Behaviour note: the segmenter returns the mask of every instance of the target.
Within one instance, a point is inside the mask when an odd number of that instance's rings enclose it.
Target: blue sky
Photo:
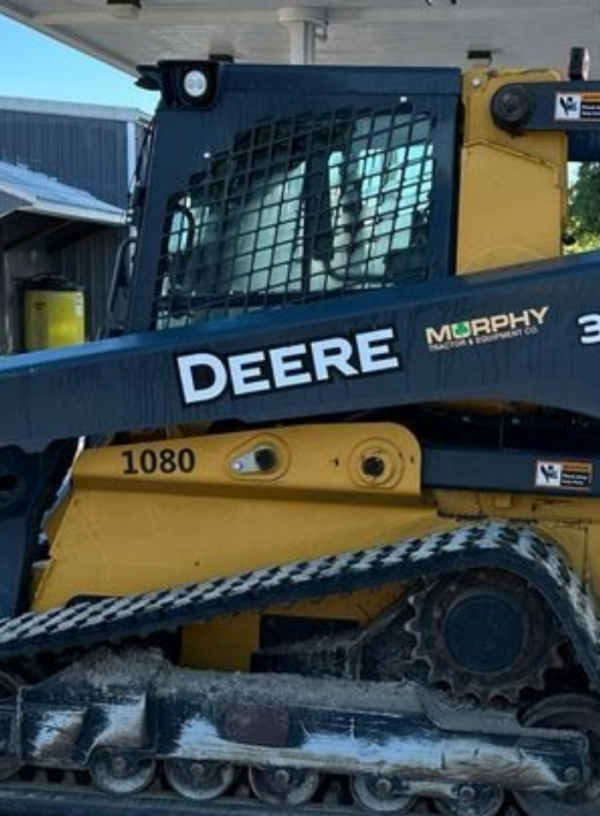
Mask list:
[[[83,102],[140,108],[151,113],[156,103],[156,95],[136,88],[134,78],[60,43],[0,15],[0,96],[8,96],[72,102]]]

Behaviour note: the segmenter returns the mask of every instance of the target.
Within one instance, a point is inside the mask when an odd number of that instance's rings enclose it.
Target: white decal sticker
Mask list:
[[[535,486],[543,488],[565,489],[576,490],[587,490],[592,487],[593,475],[593,464],[589,462],[581,462],[550,460],[538,460],[536,464]]]
[[[176,362],[184,403],[188,405],[213,401],[228,391],[235,397],[256,393],[276,391],[340,379],[346,379],[402,369],[402,362],[397,347],[395,331],[392,326],[363,332],[347,337],[331,337],[298,344],[278,346],[220,357],[212,353],[203,351],[177,356]]]

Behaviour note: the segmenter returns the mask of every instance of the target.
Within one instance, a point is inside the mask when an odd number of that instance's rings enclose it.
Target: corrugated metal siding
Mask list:
[[[88,110],[81,117],[70,113],[19,109],[8,104],[4,109],[0,104],[0,160],[21,165],[79,189],[84,189],[103,201],[122,208],[127,206],[135,154],[146,128],[133,118],[108,119]],[[20,348],[21,328],[18,280],[41,274],[59,275],[82,285],[86,292],[87,318],[87,334],[92,340],[105,322],[106,302],[118,246],[128,234],[127,228],[103,227],[92,234],[68,244],[53,242],[53,236],[40,237],[34,244],[26,242],[16,245],[4,254],[5,273],[3,277],[4,289],[0,286],[0,353]],[[14,201],[11,195],[0,192],[0,216],[13,209]]]
[[[33,170],[44,173],[72,186],[86,189],[99,198],[121,207],[126,207],[129,181],[127,162],[127,122],[95,119],[7,110],[0,109],[0,159],[15,164],[23,163]]]
[[[58,253],[51,255],[50,274],[63,276],[83,286],[86,292],[86,316],[87,334],[90,339],[96,337],[98,330],[104,326],[108,293],[112,276],[112,271],[119,244],[129,235],[127,229],[103,228],[95,234],[63,249]]]

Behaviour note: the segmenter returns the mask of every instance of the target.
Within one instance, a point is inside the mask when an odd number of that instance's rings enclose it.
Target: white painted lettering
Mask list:
[[[537,321],[539,325],[543,324],[547,313],[549,309],[548,305],[538,309],[531,308],[529,311]]]
[[[577,322],[581,330],[579,338],[581,345],[592,345],[600,343],[600,313],[589,313],[579,317]]]
[[[486,316],[481,318],[477,318],[471,321],[470,323],[473,335],[476,336],[480,334],[488,333],[490,331],[489,324],[489,320]]]
[[[357,336],[356,340],[361,372],[366,373],[400,368],[400,359],[392,352],[390,341],[394,339],[394,332],[392,328],[387,328],[363,333]]]
[[[452,340],[451,325],[445,325],[437,329],[428,326],[425,330],[426,334],[426,341],[429,345],[434,344],[448,342]]]
[[[490,318],[491,330],[493,333],[498,332],[509,327],[509,317],[505,314],[498,314],[494,315]]]
[[[270,382],[262,376],[263,372],[261,365],[265,360],[265,353],[260,351],[231,356],[228,361],[231,379],[231,384],[234,394],[239,395],[261,392],[270,390]]]
[[[274,383],[276,388],[281,388],[290,387],[298,385],[309,384],[312,380],[311,372],[305,370],[305,358],[307,350],[306,344],[303,343],[295,345],[271,349],[270,356]]]
[[[182,355],[176,359],[185,405],[189,405],[217,399],[228,389],[235,397],[299,386],[305,386],[339,377],[348,378],[402,368],[402,361],[394,347],[395,332],[392,326],[359,333],[350,337],[334,337],[289,345],[277,346],[270,349],[234,354],[222,360],[213,353],[203,352]]]
[[[312,353],[316,379],[322,381],[329,379],[331,370],[336,370],[345,377],[352,377],[360,374],[349,362],[353,349],[352,344],[344,338],[336,337],[312,342]]]
[[[510,313],[509,315],[510,325],[512,329],[516,329],[521,326],[526,327],[530,325],[531,321],[529,310],[526,310],[520,314]]]
[[[227,384],[227,373],[224,365],[216,356],[208,353],[198,353],[177,358],[177,362],[185,404],[191,404],[215,399],[223,393]],[[209,384],[201,387],[197,384],[200,380],[198,373],[200,369],[205,369],[204,373],[209,375]]]

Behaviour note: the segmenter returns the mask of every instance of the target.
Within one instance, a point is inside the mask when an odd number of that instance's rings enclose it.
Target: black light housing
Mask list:
[[[467,50],[467,60],[481,65],[491,65],[493,58],[492,50],[485,48],[471,48]]]
[[[570,56],[568,72],[569,79],[572,81],[587,81],[589,77],[591,62],[590,52],[587,48],[581,47],[573,47],[570,52]]]
[[[142,4],[141,0],[105,0],[110,13],[114,18],[127,20],[128,19],[137,19],[142,8]]]
[[[168,60],[159,62],[155,69],[146,67],[139,69],[141,75],[138,84],[146,88],[155,89],[157,80],[160,88],[163,104],[169,108],[196,108],[205,107],[213,101],[217,91],[218,72],[220,63],[211,60],[197,61],[186,61]]]
[[[143,90],[156,91],[160,91],[161,87],[160,78],[160,72],[158,66],[154,65],[142,65],[137,67],[138,77],[135,84]]]

